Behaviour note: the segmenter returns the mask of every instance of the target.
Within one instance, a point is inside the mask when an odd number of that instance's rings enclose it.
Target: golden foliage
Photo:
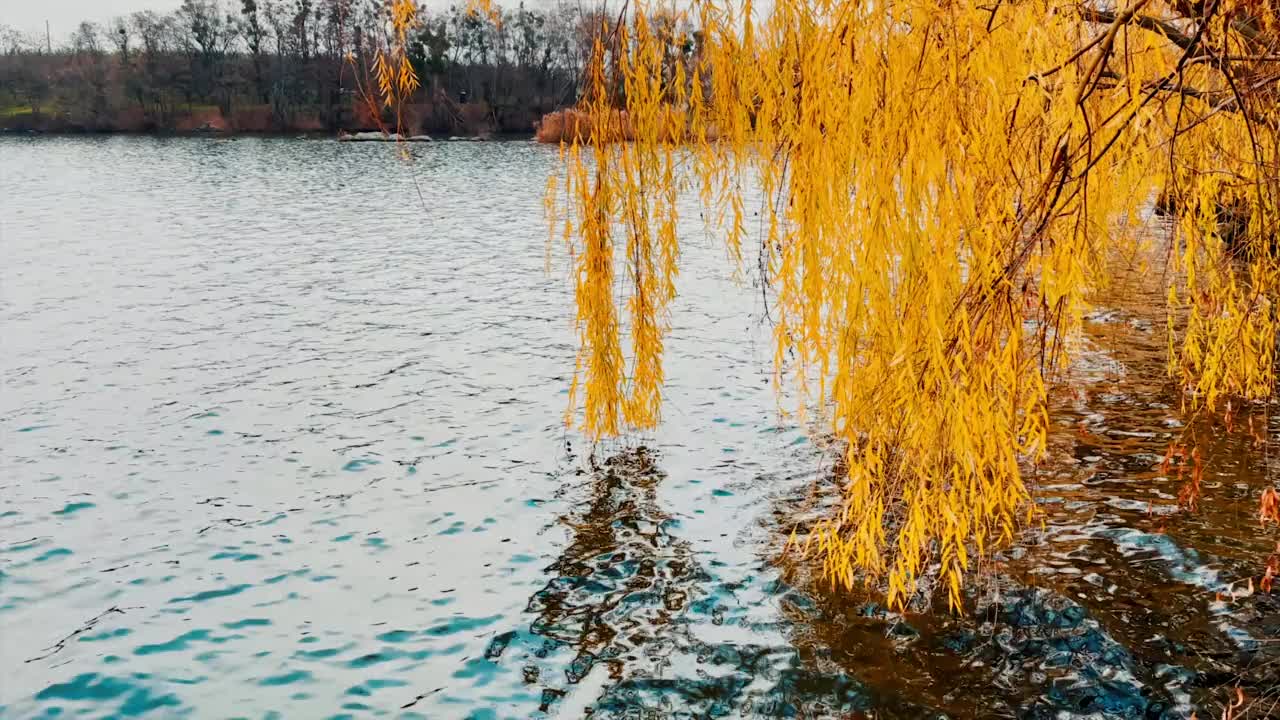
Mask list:
[[[1261,497],[1260,503],[1259,518],[1264,527],[1269,521],[1280,525],[1280,493],[1274,488],[1267,488],[1263,493]]]
[[[384,133],[389,131],[382,125],[382,109],[391,109],[395,117],[395,131],[398,135],[403,128],[402,117],[402,106],[420,86],[420,81],[408,56],[409,32],[419,25],[418,7],[416,0],[388,0],[384,7],[386,26],[386,38],[372,38],[372,55],[367,73],[357,66],[357,58],[349,54],[345,61],[356,71],[354,80],[356,94],[369,116],[377,122]]]
[[[760,268],[776,300],[775,357],[778,380],[789,379],[808,406],[819,405],[845,448],[848,476],[843,506],[803,542],[836,586],[886,582],[888,601],[901,608],[934,576],[955,608],[973,559],[1012,539],[1031,507],[1023,470],[1039,458],[1046,438],[1046,389],[1072,352],[1091,297],[1108,284],[1107,254],[1152,242],[1146,226],[1153,198],[1163,189],[1176,219],[1167,259],[1171,369],[1186,385],[1189,409],[1213,408],[1228,397],[1259,398],[1271,394],[1276,332],[1277,118],[1274,69],[1276,13],[1270,2],[1223,1],[1205,5],[1137,0],[1111,11],[1087,3],[779,0],[762,20],[746,5],[701,0],[684,14],[635,4],[597,34],[581,104],[544,133],[563,142],[564,180],[551,190],[569,206],[556,216],[576,265],[577,317],[581,343],[568,416],[593,438],[653,427],[659,420],[663,343],[678,270],[677,195],[695,185],[737,260],[745,243],[743,177],[752,175],[764,194]]]
[[[1262,591],[1268,593],[1272,592],[1276,577],[1280,576],[1280,542],[1278,542],[1275,550],[1268,558],[1265,566],[1263,575],[1259,586]]]

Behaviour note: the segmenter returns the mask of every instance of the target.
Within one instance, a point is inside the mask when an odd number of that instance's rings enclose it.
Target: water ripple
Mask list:
[[[548,275],[541,193],[556,150],[522,142],[415,145],[411,166],[380,145],[252,139],[0,139],[0,328],[0,446],[1,716],[534,718],[737,717],[1187,717],[1194,704],[1215,700],[1243,669],[1263,667],[1280,623],[1278,604],[1264,595],[1217,601],[1268,549],[1251,522],[1250,500],[1265,475],[1237,439],[1221,438],[1217,502],[1195,517],[1174,511],[1180,487],[1157,468],[1179,422],[1150,327],[1101,313],[1094,324],[1138,338],[1085,357],[1082,399],[1063,400],[1051,476],[1039,478],[1048,525],[1005,554],[1004,601],[958,619],[940,613],[903,617],[788,574],[773,562],[782,523],[812,510],[822,451],[803,429],[779,419],[770,382],[772,347],[758,288],[735,283],[691,202],[684,208],[685,264],[672,320],[664,426],[650,437],[606,445],[595,455],[560,423],[575,352],[569,273],[557,253]],[[1269,675],[1245,673],[1251,693],[1262,694]]]

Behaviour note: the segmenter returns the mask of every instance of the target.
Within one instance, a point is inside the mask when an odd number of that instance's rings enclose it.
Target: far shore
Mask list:
[[[222,139],[247,138],[259,138],[342,141],[344,133],[349,135],[381,133],[377,130],[325,131],[251,131],[229,130],[126,130],[66,128],[49,130],[0,128],[0,138],[11,137],[107,137],[112,136],[170,138],[215,138]],[[513,133],[494,133],[479,135],[425,135],[405,136],[399,140],[424,144],[432,142],[494,142],[529,141],[535,138],[533,132],[517,132]],[[383,139],[361,138],[352,142],[376,142],[395,143],[398,139],[394,136]]]

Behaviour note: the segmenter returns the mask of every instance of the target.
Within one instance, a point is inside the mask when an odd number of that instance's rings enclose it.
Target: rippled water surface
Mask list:
[[[1207,458],[1198,511],[1178,509],[1185,481],[1159,463],[1182,429],[1177,397],[1162,375],[1162,323],[1119,309],[1095,313],[1079,378],[1056,400],[1054,450],[1035,478],[1044,521],[999,558],[1002,580],[975,588],[969,616],[885,613],[871,598],[834,597],[776,561],[780,538],[830,492],[829,466],[803,429],[779,418],[770,379],[771,345],[758,289],[734,280],[690,205],[684,234],[686,257],[668,350],[665,424],[653,436],[591,450],[561,424],[574,353],[569,282],[556,245],[549,273],[541,194],[556,153],[526,142],[416,145],[411,166],[384,145],[274,140],[111,139],[0,140],[0,717],[405,718],[1059,717],[1212,718],[1240,687],[1252,717],[1278,716],[1280,607],[1273,597],[1245,591],[1276,542],[1255,520],[1276,430],[1261,407],[1200,433]]]

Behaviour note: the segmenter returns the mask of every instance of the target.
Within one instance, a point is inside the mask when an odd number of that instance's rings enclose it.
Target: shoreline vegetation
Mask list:
[[[325,130],[319,131],[292,131],[288,130],[242,131],[207,128],[198,128],[191,130],[127,130],[35,129],[0,127],[0,137],[145,137],[178,139],[197,138],[218,138],[222,139],[255,138],[311,140],[324,140],[344,142],[403,142],[422,143],[535,141],[537,137],[535,132],[508,132],[493,134],[465,135],[412,135],[396,133],[393,129],[385,133],[378,130],[348,132],[342,129],[336,133]]]
[[[381,101],[375,60],[393,42],[400,44],[388,5],[378,0],[185,0],[175,12],[139,11],[103,23],[83,22],[64,37],[26,34],[0,25],[0,133],[227,135],[328,135],[381,132],[437,138],[524,135],[557,142],[561,133],[538,132],[544,117],[578,105],[585,68],[605,23],[601,11],[563,0],[473,10],[462,3],[441,12],[419,8],[403,43],[404,54],[420,82],[393,107]],[[691,56],[694,42],[683,39],[671,56]]]
[[[544,144],[574,143],[587,144],[591,140],[593,123],[591,114],[571,107],[547,113],[529,127],[495,133],[485,130],[468,134],[440,134],[397,132],[393,127],[378,129],[317,129],[308,127],[269,129],[241,129],[230,127],[224,122],[206,121],[198,126],[186,119],[171,128],[145,128],[89,127],[57,122],[57,117],[20,115],[18,120],[0,121],[0,137],[22,135],[86,136],[93,135],[116,135],[170,137],[271,137],[317,139],[333,139],[346,142],[399,142],[532,140]],[[605,136],[612,141],[634,141],[634,132],[623,110],[616,113]],[[717,140],[717,133],[710,131],[707,140]]]

